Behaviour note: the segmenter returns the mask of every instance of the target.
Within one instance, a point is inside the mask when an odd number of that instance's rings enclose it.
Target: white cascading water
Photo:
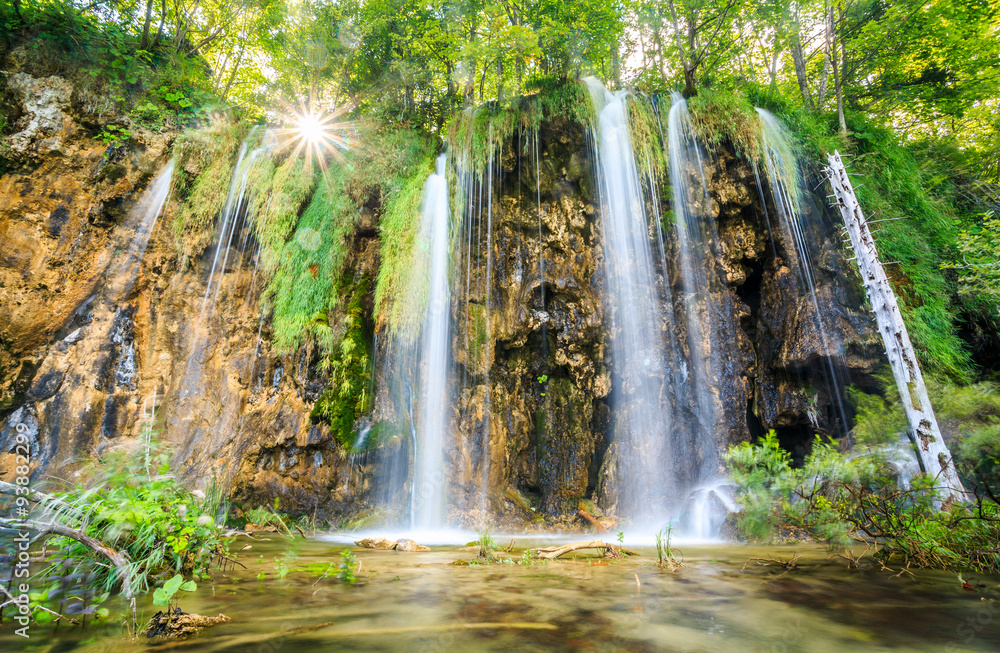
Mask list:
[[[683,391],[676,392],[693,418],[685,421],[685,430],[676,437],[675,454],[686,463],[681,471],[687,494],[678,516],[677,532],[682,537],[698,540],[716,539],[723,521],[735,506],[730,487],[721,472],[717,436],[721,412],[712,365],[725,352],[705,351],[706,343],[729,345],[735,340],[727,334],[718,332],[712,318],[718,312],[713,305],[712,281],[715,274],[711,245],[717,238],[702,153],[695,136],[685,98],[674,92],[668,118],[667,144],[678,250],[678,267],[683,296],[682,308],[687,332],[688,376]]]
[[[226,201],[218,222],[218,239],[198,321],[204,318],[207,309],[210,317],[218,298],[222,283],[222,276],[225,272],[235,236],[252,222],[248,218],[246,208],[248,197],[246,192],[251,169],[259,157],[273,148],[273,139],[269,139],[266,132],[261,144],[247,155],[248,144],[259,127],[254,126],[241,146],[231,181]],[[213,293],[213,280],[215,284]]]
[[[667,371],[663,332],[663,298],[658,287],[640,181],[632,148],[625,92],[610,93],[597,79],[587,78],[587,83],[597,116],[596,130],[593,135],[602,227],[607,300],[616,393],[615,454],[617,459],[615,500],[619,514],[640,530],[652,533],[666,523],[678,490],[674,475],[665,471],[674,466],[668,446],[671,426],[664,387]]]
[[[805,186],[792,146],[792,136],[777,117],[764,109],[756,108],[761,124],[762,157],[765,165],[774,205],[785,240],[794,251],[789,252],[796,260],[799,279],[812,304],[814,320],[825,355],[827,389],[842,426],[847,427],[847,411],[843,401],[844,393],[840,372],[845,366],[842,360],[838,366],[835,361],[842,359],[843,343],[836,341],[828,329],[823,317],[825,312],[817,294],[815,276],[813,271],[811,250],[815,249],[808,240],[806,229],[809,218],[803,206]],[[765,202],[764,209],[770,228],[770,222]]]
[[[444,453],[450,421],[449,415],[448,370],[450,345],[449,224],[448,185],[446,175],[447,156],[443,154],[436,160],[436,172],[429,177],[425,186],[422,212],[421,245],[427,248],[428,282],[428,299],[421,333],[418,363],[419,377],[419,396],[410,509],[411,529],[426,530],[442,527],[446,520]]]
[[[109,303],[117,303],[127,297],[137,276],[141,262],[158,218],[169,196],[174,165],[172,160],[156,176],[136,206],[130,213],[130,219],[132,235],[127,251],[122,255],[117,256],[108,271],[106,292]]]

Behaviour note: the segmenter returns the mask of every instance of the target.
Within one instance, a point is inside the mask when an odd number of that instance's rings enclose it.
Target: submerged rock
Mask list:
[[[396,541],[395,542],[385,538],[365,538],[354,542],[356,546],[363,548],[378,550],[394,550],[408,552],[416,552],[431,551],[429,547],[421,545],[410,539],[403,538]]]

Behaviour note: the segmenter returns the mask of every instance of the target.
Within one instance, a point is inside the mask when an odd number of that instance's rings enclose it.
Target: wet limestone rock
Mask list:
[[[396,548],[398,542],[394,542],[385,538],[364,538],[355,542],[356,546],[363,548],[378,550],[391,550]]]
[[[74,127],[74,123],[67,113],[71,100],[73,88],[67,80],[57,76],[36,78],[22,71],[10,75],[7,80],[8,88],[12,90],[24,108],[24,114],[14,125],[20,130],[8,138],[10,148],[20,154],[34,153],[45,154],[63,151],[63,140]]]
[[[538,415],[538,449],[539,483],[543,494],[542,510],[551,514],[571,512],[575,504],[586,495],[589,477],[589,470],[595,447],[595,439],[591,431],[593,408],[592,402],[585,401],[580,392],[568,378],[549,379],[545,385],[545,398]]]

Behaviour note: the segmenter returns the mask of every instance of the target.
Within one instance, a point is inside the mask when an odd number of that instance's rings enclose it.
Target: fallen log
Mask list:
[[[579,550],[588,549],[602,550],[602,555],[606,557],[617,558],[627,555],[634,556],[640,555],[636,552],[613,543],[606,543],[599,540],[597,541],[572,543],[556,547],[549,547],[536,549],[532,549],[534,557],[542,559],[555,559],[567,553]]]
[[[52,522],[46,522],[28,519],[24,520],[17,520],[6,518],[0,518],[0,527],[19,531],[26,529],[34,532],[37,536],[54,535],[70,538],[84,545],[109,561],[115,568],[121,584],[122,593],[129,602],[132,613],[132,632],[137,628],[136,599],[132,583],[132,575],[127,555],[112,548],[81,530]],[[25,488],[0,481],[0,494],[16,497],[23,496],[32,502],[50,508],[56,506],[54,517],[58,517],[60,510],[64,510],[66,514],[79,514],[76,510],[58,498],[48,494],[30,489],[25,492]]]

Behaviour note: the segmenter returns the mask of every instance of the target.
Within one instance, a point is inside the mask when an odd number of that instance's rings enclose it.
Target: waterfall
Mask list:
[[[715,318],[720,312],[713,286],[718,280],[714,262],[717,257],[711,246],[718,241],[702,150],[696,139],[684,97],[674,92],[668,118],[667,143],[678,253],[678,269],[682,291],[681,311],[686,329],[687,377],[683,387],[674,390],[690,415],[676,440],[675,455],[686,464],[679,471],[688,494],[679,516],[678,533],[697,540],[715,538],[726,514],[732,510],[733,502],[722,474],[718,453],[717,433],[723,411],[718,389],[719,369],[727,352],[717,346],[732,346],[736,341],[735,334],[726,332]]]
[[[413,484],[411,490],[410,512],[411,528],[425,530],[443,526],[446,520],[444,450],[450,425],[449,410],[448,373],[450,344],[449,227],[448,185],[446,175],[447,155],[443,154],[436,159],[436,172],[428,177],[424,192],[420,244],[426,253],[428,269],[427,303],[420,337],[418,366],[419,374],[419,415],[416,420]]]
[[[108,301],[113,304],[123,300],[127,297],[138,274],[139,268],[156,222],[168,199],[170,191],[174,164],[172,160],[155,177],[129,216],[129,226],[132,236],[126,252],[116,257],[114,262],[108,270],[106,292]]]
[[[619,514],[641,529],[651,531],[665,523],[678,491],[675,475],[666,471],[678,462],[669,447],[672,423],[664,388],[668,371],[664,340],[664,300],[657,280],[650,238],[650,227],[645,210],[639,175],[632,148],[625,92],[610,93],[597,79],[588,78],[587,83],[598,117],[593,133],[605,268],[607,305],[615,389],[615,454],[617,460],[615,498]]]
[[[818,210],[807,210],[804,205],[806,201],[805,185],[793,149],[791,136],[777,117],[764,109],[756,108],[761,124],[761,149],[773,201],[788,253],[795,261],[800,284],[810,299],[813,317],[823,351],[827,390],[842,428],[848,429],[847,411],[844,403],[843,354],[843,345],[827,327],[824,308],[818,296],[812,260],[817,245],[809,241],[811,221],[822,216]],[[765,215],[770,230],[770,218],[762,196]],[[759,176],[755,167],[759,192],[761,192]]]
[[[247,155],[248,144],[259,127],[254,126],[241,145],[225,203],[218,222],[218,239],[203,300],[199,321],[204,318],[207,309],[210,315],[217,301],[222,282],[221,276],[225,273],[234,237],[250,224],[246,210],[249,174],[255,162],[260,155],[271,150],[273,146],[273,139],[268,139],[269,133],[265,133],[262,144]],[[249,233],[248,229],[240,248],[245,247]],[[215,279],[215,292],[211,293]],[[222,258],[220,265],[220,254]]]

